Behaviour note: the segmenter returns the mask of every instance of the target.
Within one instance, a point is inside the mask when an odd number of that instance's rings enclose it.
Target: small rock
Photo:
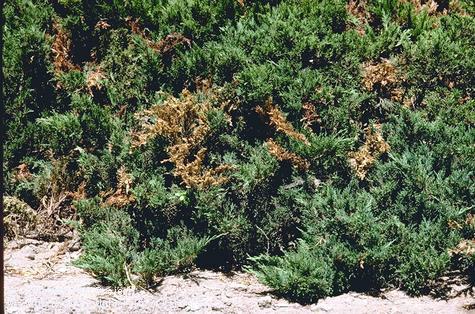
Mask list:
[[[21,249],[21,253],[27,258],[31,260],[34,260],[37,253],[35,249],[32,245],[27,245]]]
[[[189,306],[186,304],[181,304],[183,305],[178,305],[178,308],[182,310],[184,310]]]
[[[9,242],[8,245],[7,245],[9,249],[16,249],[20,248],[20,244],[17,242],[19,241],[13,240]]]
[[[194,312],[198,311],[204,307],[200,304],[191,304],[193,305],[189,305],[186,309],[187,311]]]
[[[226,309],[222,306],[212,306],[211,309],[213,311],[223,311]]]
[[[264,308],[268,308],[272,306],[272,298],[270,296],[266,296],[258,301],[258,303],[259,307]]]
[[[76,241],[76,242],[72,244],[69,248],[69,251],[72,252],[78,251],[80,249],[80,245],[79,241]]]

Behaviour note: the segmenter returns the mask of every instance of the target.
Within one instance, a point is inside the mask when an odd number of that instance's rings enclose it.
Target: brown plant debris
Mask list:
[[[355,17],[359,22],[359,24],[356,29],[357,31],[360,35],[364,35],[365,31],[364,27],[368,22],[371,18],[371,16],[367,9],[367,1],[365,0],[349,0],[346,6],[347,12],[351,15]]]
[[[170,52],[177,46],[181,44],[191,45],[191,40],[187,38],[181,34],[174,32],[168,35],[163,38],[158,42],[153,41],[148,33],[141,27],[139,23],[139,19],[126,18],[126,22],[127,21],[132,32],[133,33],[143,38],[149,47],[157,52],[162,54],[166,54]]]
[[[384,59],[380,62],[375,64],[367,63],[363,65],[363,78],[362,83],[366,90],[376,92],[381,97],[389,98],[398,101],[402,101],[403,91],[399,84],[398,72],[396,67],[390,60]]]
[[[449,10],[450,4],[449,2],[455,2],[457,1],[441,0],[400,0],[400,2],[405,3],[410,2],[414,7],[417,13],[421,12],[425,10],[430,15],[434,15],[439,13],[443,14],[447,14],[448,10]]]
[[[448,220],[448,224],[449,228],[454,229],[461,229],[465,227],[466,226],[471,226],[475,227],[475,214],[468,213],[464,221],[462,222],[461,223],[454,220]]]
[[[310,143],[304,134],[297,132],[294,128],[292,124],[288,122],[284,114],[277,108],[272,104],[272,100],[270,98],[262,107],[260,106],[256,107],[256,112],[261,115],[269,119],[269,124],[275,128],[276,130],[281,132],[292,138],[302,142],[310,146]]]
[[[53,59],[54,73],[59,74],[72,70],[77,70],[80,68],[72,62],[70,58],[71,46],[71,41],[70,36],[57,21],[53,23],[54,38],[52,46]]]
[[[76,219],[76,214],[74,209],[71,205],[71,192],[77,189],[78,185],[75,181],[74,176],[68,177],[64,176],[70,166],[72,161],[69,157],[63,157],[59,159],[52,158],[50,171],[45,174],[40,174],[42,177],[39,187],[40,194],[39,207],[37,208],[38,216],[38,223],[35,231],[40,237],[48,239],[58,239],[62,235],[70,232],[71,228],[64,223],[64,220]]]
[[[220,165],[211,169],[203,169],[203,163],[207,149],[201,146],[210,130],[207,118],[207,114],[211,107],[210,101],[198,101],[189,91],[185,90],[182,94],[182,98],[177,98],[170,96],[163,104],[155,106],[137,115],[137,117],[141,122],[141,130],[133,135],[134,139],[133,146],[136,147],[146,144],[149,140],[157,136],[162,136],[168,139],[171,143],[167,150],[169,158],[161,162],[172,162],[175,166],[173,173],[176,177],[180,177],[184,185],[190,188],[192,187],[203,188],[213,185],[218,185],[224,183],[228,179],[222,175],[227,170],[231,169],[231,165]]]
[[[134,197],[130,194],[130,190],[132,183],[132,177],[128,172],[127,174],[126,168],[123,166],[117,170],[117,176],[116,174],[117,182],[116,190],[111,196],[111,193],[106,193],[102,196],[107,197],[105,203],[110,206],[124,207],[134,202]]]
[[[467,216],[465,220],[465,224],[471,226],[469,225],[474,226],[475,226],[475,214],[469,214],[471,213],[467,214]]]
[[[303,113],[303,117],[299,120],[304,123],[304,127],[305,129],[312,130],[313,125],[321,123],[321,119],[317,112],[314,104],[307,102],[302,105]]]
[[[358,151],[349,153],[349,162],[359,179],[363,180],[366,176],[367,172],[374,163],[382,154],[387,153],[390,149],[389,143],[386,143],[381,134],[379,125],[374,128],[369,128],[365,129],[366,135],[365,143],[360,147]]]
[[[16,181],[26,181],[30,179],[31,179],[32,175],[29,170],[28,167],[28,165],[24,163],[23,163],[16,167],[16,169],[17,171],[14,177]]]
[[[29,205],[22,201],[14,197],[8,196],[4,196],[3,199],[4,221],[5,228],[4,230],[6,238],[15,238],[19,236],[24,236],[28,231],[33,229],[36,224],[37,220],[37,214]]]
[[[99,29],[108,29],[112,26],[104,19],[99,20],[96,24],[95,27],[95,29],[101,30]]]
[[[96,66],[96,67],[91,68],[87,73],[86,80],[86,85],[87,89],[91,95],[93,95],[93,91],[102,89],[103,80],[106,78],[101,68]]]
[[[71,205],[71,200],[76,200],[85,198],[85,187],[82,182],[77,189],[77,185],[67,178],[64,178],[63,173],[65,173],[68,163],[67,158],[55,159],[51,157],[51,169],[45,173],[35,174],[30,173],[27,164],[21,164],[16,168],[17,172],[14,176],[14,182],[34,180],[37,187],[37,196],[39,199],[39,206],[33,212],[35,217],[34,224],[27,225],[32,228],[29,231],[40,237],[48,239],[55,239],[60,235],[68,232],[71,229],[62,222],[66,219],[74,219],[75,215],[74,209]],[[24,226],[20,223],[16,223],[18,219],[25,219],[25,222],[29,222],[28,217],[19,218],[18,214],[27,213],[31,212],[28,205],[20,200],[12,198],[6,206],[11,206],[13,217],[8,219],[12,225]],[[25,230],[16,232],[14,234],[24,235]],[[76,189],[78,192],[68,192]]]
[[[452,255],[462,255],[469,256],[475,254],[475,240],[470,240],[464,239],[454,248],[450,250],[449,249],[449,254]]]
[[[272,139],[268,139],[265,144],[270,154],[276,158],[280,161],[290,161],[292,164],[294,166],[301,170],[307,170],[310,166],[309,162],[303,158],[299,156],[294,153],[290,152],[278,144]]]
[[[76,191],[68,193],[68,197],[72,198],[71,199],[76,201],[84,199],[87,197],[86,188],[86,184],[84,181],[80,183]]]

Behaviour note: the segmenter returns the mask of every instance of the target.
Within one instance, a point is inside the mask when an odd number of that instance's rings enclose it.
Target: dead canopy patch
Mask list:
[[[172,52],[176,46],[183,44],[189,47],[191,46],[191,40],[179,33],[174,32],[167,35],[163,38],[157,42],[151,39],[150,33],[146,31],[146,29],[140,26],[140,22],[139,19],[133,19],[129,17],[126,20],[132,32],[133,33],[140,36],[146,43],[148,47],[161,54],[166,54]]]
[[[198,101],[197,97],[185,89],[179,99],[171,96],[162,104],[154,106],[149,109],[139,113],[135,116],[141,121],[141,129],[137,132],[133,134],[134,141],[133,146],[137,147],[145,144],[157,136],[162,136],[171,142],[166,151],[170,157],[161,163],[170,162],[174,164],[173,173],[175,177],[181,178],[183,184],[188,187],[204,188],[213,185],[218,185],[227,181],[227,177],[223,175],[226,171],[232,169],[230,165],[224,164],[211,168],[205,169],[203,164],[207,150],[207,148],[203,147],[204,142],[210,131],[209,123],[207,118],[207,114],[212,107],[209,101]]]
[[[80,68],[72,62],[70,57],[72,40],[71,42],[70,34],[57,22],[53,23],[54,38],[51,49],[53,56],[53,63],[54,71],[56,75],[72,70],[77,70]]]
[[[365,130],[366,134],[365,143],[357,150],[359,151],[349,153],[349,161],[350,165],[355,172],[358,178],[362,180],[365,178],[368,171],[375,162],[382,154],[387,153],[390,149],[389,145],[383,138],[380,131],[380,126],[377,126],[373,128],[368,128]]]
[[[256,112],[265,118],[269,120],[266,123],[273,127],[278,131],[281,132],[294,139],[302,142],[306,144],[306,145],[310,145],[310,143],[304,134],[297,132],[294,128],[292,124],[288,121],[283,113],[277,107],[272,104],[272,100],[268,99],[266,103],[262,106],[256,107]]]
[[[403,90],[400,84],[403,80],[394,62],[387,59],[383,59],[378,63],[367,63],[363,64],[363,74],[362,83],[365,89],[376,93],[379,97],[391,99],[395,101],[402,101],[403,97]]]

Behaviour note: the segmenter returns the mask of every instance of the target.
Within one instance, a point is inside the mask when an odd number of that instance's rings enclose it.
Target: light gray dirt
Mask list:
[[[70,241],[65,243],[49,243],[32,240],[9,241],[5,254],[6,313],[179,313],[184,312],[207,313],[215,312],[232,313],[353,313],[468,313],[468,305],[475,303],[474,299],[469,295],[462,295],[447,301],[437,300],[429,297],[411,298],[399,290],[388,291],[377,297],[356,293],[350,293],[321,300],[317,304],[304,306],[281,299],[269,294],[269,289],[260,283],[251,275],[242,273],[235,273],[231,275],[209,271],[194,271],[188,275],[166,277],[155,292],[127,289],[116,291],[100,285],[96,280],[83,271],[71,265],[71,261],[78,257],[80,253],[78,244]]]

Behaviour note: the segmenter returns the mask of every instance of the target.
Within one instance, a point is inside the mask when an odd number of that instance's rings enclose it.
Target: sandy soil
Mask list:
[[[61,243],[51,243],[25,239],[20,241],[12,241],[7,244],[5,255],[6,313],[179,313],[184,312],[207,313],[215,312],[230,313],[348,313],[446,313],[475,313],[471,308],[475,302],[474,297],[469,294],[462,294],[446,301],[429,297],[412,298],[397,290],[383,292],[378,297],[357,293],[350,293],[321,300],[316,304],[304,306],[272,296],[268,288],[260,284],[252,275],[241,273],[228,274],[199,270],[183,276],[175,276],[165,277],[155,292],[127,289],[116,291],[100,285],[96,280],[86,273],[71,265],[71,261],[78,257],[80,253],[79,244],[72,241]]]

